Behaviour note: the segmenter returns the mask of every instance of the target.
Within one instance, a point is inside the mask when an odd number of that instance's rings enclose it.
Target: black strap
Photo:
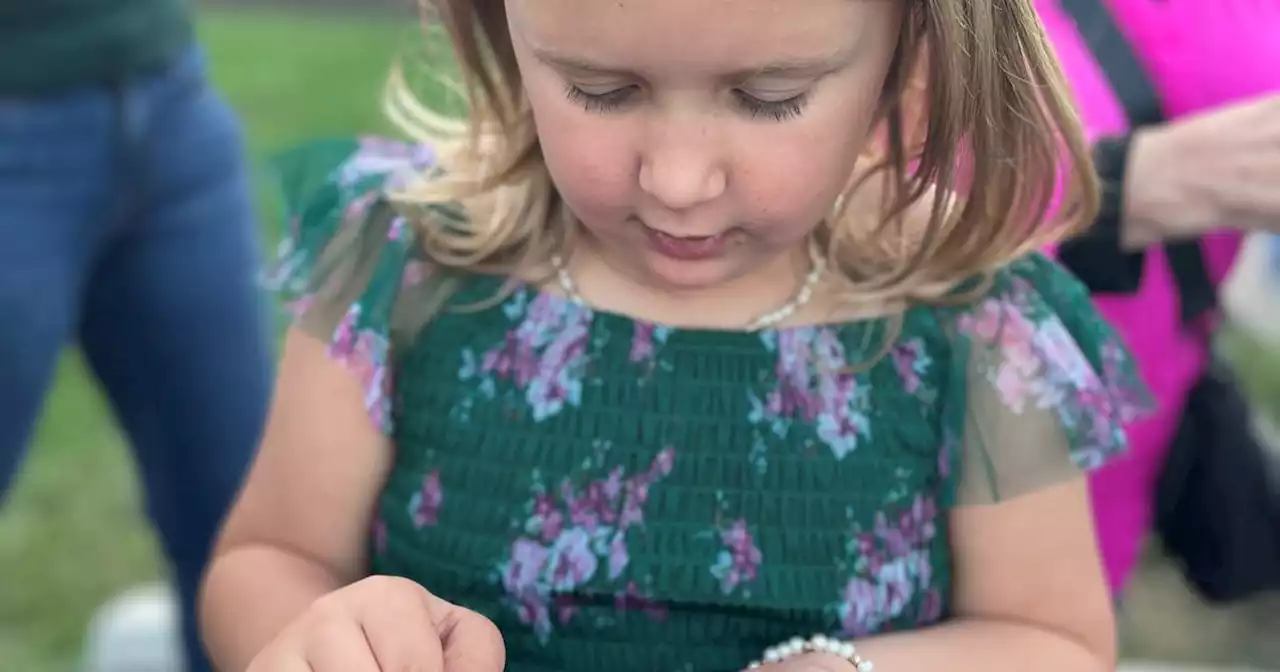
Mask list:
[[[1144,68],[1131,48],[1128,41],[1101,0],[1060,0],[1061,7],[1075,22],[1078,32],[1088,46],[1124,107],[1131,126],[1135,128],[1162,123],[1165,119],[1160,100]],[[1217,294],[1206,267],[1201,246],[1197,239],[1164,243],[1164,247],[1179,291],[1182,321],[1189,324],[1217,306]]]
[[[1136,127],[1157,124],[1164,121],[1164,114],[1160,102],[1160,98],[1154,89],[1144,68],[1131,48],[1128,41],[1101,0],[1060,0],[1061,7],[1073,20],[1080,35],[1088,45],[1095,59],[1101,66],[1115,93],[1122,103],[1131,126]]]

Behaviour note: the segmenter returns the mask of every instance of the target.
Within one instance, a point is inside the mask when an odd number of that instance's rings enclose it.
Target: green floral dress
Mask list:
[[[363,383],[370,419],[393,439],[397,454],[372,527],[371,573],[402,575],[493,620],[504,633],[513,672],[735,671],[780,640],[817,633],[855,638],[933,624],[948,616],[952,578],[946,510],[952,506],[994,501],[1076,476],[1123,452],[1123,425],[1147,405],[1145,393],[1117,336],[1100,321],[1082,287],[1047,259],[1035,254],[1008,266],[974,301],[952,308],[911,308],[888,354],[864,368],[891,333],[884,320],[747,333],[671,328],[609,313],[522,285],[496,305],[476,311],[444,310],[418,329],[398,329],[425,269],[411,230],[379,197],[386,187],[432,167],[431,149],[379,139],[312,142],[278,161],[291,224],[273,281],[285,291],[303,330],[324,341]],[[449,304],[468,305],[495,296],[503,281],[475,276],[459,279]]]

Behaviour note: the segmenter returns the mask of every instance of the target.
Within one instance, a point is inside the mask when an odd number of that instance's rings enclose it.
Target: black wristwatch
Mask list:
[[[1101,182],[1101,207],[1093,224],[1084,232],[1060,244],[1057,258],[1094,293],[1135,293],[1140,286],[1145,262],[1145,251],[1126,251],[1121,244],[1124,206],[1124,187],[1132,135],[1127,134],[1097,139],[1093,147],[1093,163]]]

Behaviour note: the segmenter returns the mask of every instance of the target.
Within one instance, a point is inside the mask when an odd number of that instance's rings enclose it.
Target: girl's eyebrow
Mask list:
[[[723,75],[726,81],[743,81],[758,78],[798,79],[817,78],[839,71],[850,65],[854,59],[856,49],[846,48],[824,56],[791,58],[738,69]],[[531,51],[543,62],[565,71],[583,75],[634,78],[643,78],[632,69],[618,67],[579,56],[560,52],[542,47],[531,47]]]

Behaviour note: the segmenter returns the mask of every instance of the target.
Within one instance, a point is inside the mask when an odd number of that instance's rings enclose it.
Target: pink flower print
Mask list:
[[[572,597],[565,595],[557,595],[553,601],[558,623],[563,624],[568,623],[578,611],[579,607],[574,601]]]
[[[653,364],[656,357],[658,348],[666,341],[671,329],[637,321],[635,324],[629,356],[631,362],[637,364]]]
[[[406,143],[388,139],[370,137],[361,139],[359,147],[339,170],[336,179],[338,184],[345,187],[351,186],[364,177],[374,175],[387,176],[387,186],[392,188],[403,183],[434,163],[435,154],[430,145]]]
[[[1000,397],[1002,404],[1015,414],[1022,414],[1033,399],[1035,391],[1031,380],[1016,367],[1008,363],[1004,363],[995,368],[993,384]]]
[[[503,587],[508,594],[526,601],[531,596],[544,592],[539,587],[540,580],[548,563],[550,552],[545,546],[526,538],[519,538],[513,543],[510,553],[510,557],[503,567],[502,576]]]
[[[929,589],[923,596],[919,616],[917,620],[921,625],[928,625],[933,624],[941,620],[943,613],[943,601],[941,593],[936,589]]]
[[[762,439],[766,436],[785,437],[795,421],[812,424],[819,440],[826,444],[837,459],[842,459],[856,449],[862,440],[870,436],[869,396],[856,373],[849,370],[846,353],[836,330],[824,326],[789,330],[764,336],[765,346],[777,352],[776,387],[765,395],[763,400],[753,397],[753,410],[750,418]],[[753,454],[753,459],[762,459],[759,455]]]
[[[962,332],[981,342],[992,344],[996,342],[1002,323],[1001,304],[993,299],[988,299],[981,302],[970,311],[958,317],[958,328]]]
[[[330,340],[330,355],[341,361],[345,360],[353,349],[357,332],[356,325],[361,314],[361,305],[357,303],[351,306],[337,325]]]
[[[898,556],[910,552],[911,546],[904,530],[889,525],[886,513],[882,511],[877,514],[875,520],[875,537],[877,541],[883,548],[883,552],[890,556]]]
[[[891,351],[891,356],[896,370],[903,383],[904,390],[910,394],[915,394],[921,391],[923,384],[923,376],[930,362],[921,339],[917,338],[903,343]]]
[[[646,473],[640,475],[627,480],[623,484],[623,502],[618,522],[619,527],[624,530],[633,525],[643,523],[643,509],[647,502],[650,485],[670,474],[674,463],[674,449],[668,448],[659,452],[655,457]]]
[[[549,604],[549,592],[543,578],[550,556],[547,548],[529,539],[521,538],[513,543],[508,560],[500,567],[502,584],[520,621],[530,626],[541,641],[546,641],[551,631]]]
[[[1061,320],[1054,318],[1042,321],[1038,326],[1034,339],[1035,347],[1049,369],[1062,376],[1068,384],[1075,389],[1085,389],[1099,386],[1101,381],[1075,340]]]
[[[582,494],[575,492],[572,482],[566,478],[561,485],[561,498],[569,512],[569,523],[574,526],[583,528],[593,533],[603,525],[611,524],[615,516],[610,502],[606,500],[603,484],[597,482],[589,483]]]
[[[664,621],[668,615],[668,611],[665,606],[643,595],[639,590],[635,582],[629,582],[624,590],[615,596],[615,610],[622,612],[642,612],[654,621]]]
[[[503,345],[485,353],[480,370],[485,373],[492,373],[503,379],[511,379],[518,385],[524,386],[532,377],[534,362],[532,349],[525,347],[517,338],[516,333],[510,333],[504,340]]]
[[[440,509],[443,499],[443,494],[438,470],[430,472],[425,478],[419,490],[411,497],[409,505],[414,526],[419,529],[437,524]]]
[[[587,322],[576,322],[568,325],[556,335],[554,339],[545,350],[538,364],[537,373],[527,386],[526,397],[531,407],[535,421],[542,420],[559,413],[566,404],[577,406],[581,400],[582,382],[578,368],[585,354],[589,334]]]
[[[849,394],[840,394],[847,401],[820,414],[816,422],[816,428],[819,438],[830,447],[834,456],[839,460],[845,457],[856,449],[862,438],[871,436],[870,418],[862,412],[850,412],[850,406],[861,407],[866,403],[860,400],[854,403],[854,399],[864,397],[865,391],[860,390]],[[855,384],[851,376],[850,385]]]
[[[631,362],[636,363],[644,362],[652,358],[655,352],[653,342],[653,325],[636,322],[629,358]]]
[[[391,416],[391,377],[386,362],[389,346],[385,337],[375,331],[359,327],[362,306],[354,304],[344,316],[335,329],[329,348],[330,356],[349,370],[359,381],[364,394],[364,405],[374,426],[384,433],[390,432]]]
[[[427,265],[421,261],[415,260],[407,263],[404,270],[401,280],[401,288],[404,289],[415,287],[423,282],[426,276]]]
[[[391,388],[390,369],[385,363],[389,347],[386,339],[382,335],[370,330],[363,330],[358,335],[347,362],[348,366],[357,377],[365,394],[365,406],[376,426],[385,432],[389,430]]]
[[[574,592],[603,573],[610,582],[622,580],[630,563],[626,532],[630,527],[643,523],[643,507],[651,485],[671,471],[675,452],[669,449],[659,453],[645,472],[629,477],[621,467],[611,469],[604,477],[589,481],[577,489],[570,477],[565,477],[557,488],[543,493],[538,485],[530,507],[530,517],[519,526],[523,534],[512,543],[508,558],[498,565],[498,573],[510,608],[545,641],[552,629],[552,614],[561,625],[572,619],[577,610]]]
[[[619,519],[619,524],[624,529],[632,525],[643,523],[643,509],[648,497],[648,484],[642,479],[629,479],[625,484],[625,492],[622,509]]]
[[[853,578],[846,583],[841,600],[836,608],[841,624],[841,634],[851,638],[864,637],[872,633],[877,624],[878,606],[877,601],[878,591],[870,582],[862,578]]]
[[[910,556],[896,558],[893,562],[882,565],[878,574],[878,582],[883,592],[883,602],[880,606],[882,622],[902,614],[913,596],[917,578],[909,568],[914,568],[915,564]]]
[[[735,591],[739,586],[752,582],[757,576],[759,566],[762,561],[762,553],[755,543],[744,519],[739,519],[720,531],[722,549],[717,557],[717,562],[711,567],[711,572],[720,582],[722,592],[727,595]]]
[[[381,196],[377,191],[372,191],[359,196],[346,205],[340,218],[340,226],[348,229],[363,225],[368,212]]]
[[[609,580],[615,580],[619,578],[629,563],[630,559],[625,534],[619,532],[612,535],[608,548]]]
[[[918,545],[924,544],[934,539],[937,533],[936,522],[938,514],[936,501],[932,498],[917,494],[913,502],[908,515],[902,524],[908,537]]]
[[[535,496],[532,516],[526,526],[526,532],[537,537],[545,544],[549,544],[559,537],[564,528],[565,518],[562,512],[557,509],[554,499],[546,494],[539,494]]]
[[[816,389],[812,389],[813,376],[810,367],[813,360],[811,346],[815,330],[810,328],[781,331],[777,336],[778,361],[774,368],[778,379],[778,386],[768,397],[766,408],[771,415],[782,417],[793,417],[808,421],[816,417],[820,405]]]
[[[841,634],[851,638],[863,637],[872,634],[885,623],[897,618],[906,612],[916,594],[917,580],[908,569],[912,564],[908,558],[899,558],[891,562],[880,564],[870,577],[855,576],[846,583],[841,599],[835,607],[841,623]]]
[[[528,594],[517,599],[515,611],[520,621],[532,628],[539,641],[544,643],[549,639],[552,629],[552,625],[550,617],[548,600],[541,596],[532,594]]]
[[[932,563],[927,553],[918,551],[912,553],[908,559],[909,564],[908,569],[915,578],[916,585],[921,586],[929,586],[933,583]]]
[[[399,242],[405,240],[410,230],[410,225],[407,219],[402,216],[397,216],[392,221],[388,231],[388,241],[395,242]]]
[[[930,497],[918,495],[906,505],[877,513],[871,531],[854,531],[848,545],[850,559],[844,564],[854,570],[833,606],[842,626],[842,634],[855,637],[874,633],[885,623],[901,617],[926,597],[921,593],[931,584],[933,577],[930,549],[937,535],[937,503]],[[918,612],[924,608],[921,604],[916,607]]]
[[[584,307],[566,303],[548,295],[537,295],[519,312],[523,312],[523,319],[503,340],[501,344],[487,351],[478,359],[481,363],[479,371],[474,372],[466,365],[460,376],[465,380],[478,375],[493,379],[509,381],[522,392],[536,422],[555,416],[567,406],[576,406],[581,403],[582,385],[592,312]],[[507,306],[522,306],[517,296]]]
[[[608,504],[611,508],[617,502],[623,491],[623,480],[624,470],[620,467],[612,470],[604,481],[598,483],[603,500],[608,502]]]
[[[550,551],[547,573],[550,588],[555,591],[569,591],[584,584],[594,576],[600,562],[592,549],[591,536],[585,531],[579,528],[569,528],[564,531],[556,541]]]

